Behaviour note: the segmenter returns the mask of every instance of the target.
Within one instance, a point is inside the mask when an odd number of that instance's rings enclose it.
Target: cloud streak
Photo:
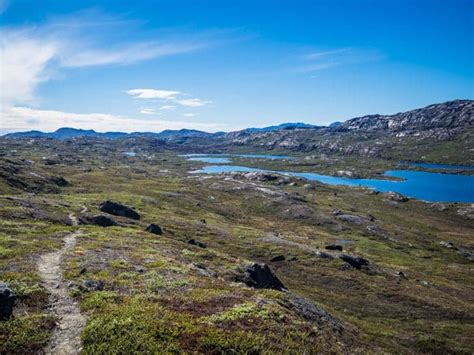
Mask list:
[[[199,34],[195,34],[192,39],[184,34],[175,33],[172,37],[169,33],[161,36],[155,34],[152,40],[139,40],[132,42],[119,41],[114,45],[109,45],[109,36],[115,36],[118,31],[133,31],[130,24],[122,20],[103,16],[91,15],[86,12],[80,14],[83,21],[79,22],[74,16],[53,19],[46,23],[38,26],[8,27],[0,28],[0,84],[2,89],[0,93],[0,101],[1,105],[30,104],[34,98],[36,89],[40,83],[53,79],[63,68],[73,68],[112,65],[129,65],[166,56],[178,55],[195,51],[210,45],[209,36],[203,36],[199,39]]]
[[[338,48],[340,49],[328,50],[308,53],[301,58],[304,61],[290,71],[297,73],[310,73],[324,70],[337,67],[351,65],[360,64],[370,62],[377,61],[383,58],[383,55],[379,51],[371,49],[349,48]]]

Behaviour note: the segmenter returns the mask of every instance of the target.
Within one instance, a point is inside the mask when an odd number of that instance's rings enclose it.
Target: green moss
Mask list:
[[[15,353],[18,354],[35,353],[44,347],[47,343],[49,339],[51,330],[54,326],[54,322],[52,318],[38,313],[16,317],[5,321],[0,321],[0,353],[5,354],[11,354]]]
[[[248,302],[243,303],[232,307],[231,309],[219,314],[216,314],[210,317],[210,321],[217,322],[231,321],[245,318],[267,318],[271,315],[267,308],[259,306],[254,303]]]

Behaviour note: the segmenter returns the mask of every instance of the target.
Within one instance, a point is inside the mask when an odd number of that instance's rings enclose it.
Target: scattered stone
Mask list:
[[[105,212],[113,215],[125,217],[136,220],[140,220],[140,215],[133,209],[127,206],[111,201],[112,200],[107,200],[99,205],[99,209],[103,212]]]
[[[457,214],[465,218],[472,219],[474,219],[474,205],[469,206],[463,207],[457,210]]]
[[[206,224],[206,220],[205,219],[201,219],[200,222],[204,224]]]
[[[439,242],[440,245],[449,249],[457,249],[452,242],[440,241],[442,242]]]
[[[261,264],[255,263],[244,268],[243,274],[237,275],[236,280],[237,281],[245,283],[247,286],[259,289],[269,289],[282,290],[287,289],[278,278],[270,269],[267,264]]]
[[[405,279],[409,279],[408,278],[407,274],[402,271],[400,271],[396,274],[400,277]]]
[[[116,226],[117,224],[114,219],[110,217],[102,215],[97,215],[95,216],[91,216],[81,217],[79,220],[80,224],[86,224],[102,226],[103,227]]]
[[[308,321],[316,324],[321,327],[328,326],[332,327],[338,332],[343,331],[345,327],[342,322],[323,309],[317,306],[313,303],[306,299],[291,292],[286,292],[281,302],[282,306],[288,309],[292,310],[301,317]]]
[[[344,248],[340,245],[336,244],[330,244],[326,246],[325,249],[329,250],[333,250],[342,251],[343,249]]]
[[[393,192],[388,192],[387,194],[387,198],[390,200],[398,202],[408,202],[409,200],[409,198],[399,193]]]
[[[13,308],[15,303],[16,297],[13,292],[4,282],[0,282],[0,321],[3,320],[7,319],[11,317],[13,312]]]
[[[460,248],[458,250],[458,254],[468,259],[469,261],[474,262],[474,253],[466,249]]]
[[[190,239],[188,242],[188,244],[194,245],[199,247],[202,248],[207,248],[207,245],[204,243],[197,241],[194,239]]]
[[[284,255],[279,255],[274,257],[269,261],[273,262],[276,262],[285,261],[286,259]]]
[[[360,269],[363,267],[367,267],[369,265],[369,261],[366,259],[359,256],[353,256],[345,254],[342,254],[338,257],[355,268]]]
[[[448,208],[445,204],[439,203],[432,203],[430,207],[435,209],[439,211],[444,211],[448,209]]]
[[[161,227],[157,225],[152,223],[146,229],[147,232],[158,235],[162,235],[163,233],[162,229]]]
[[[338,219],[349,223],[358,224],[362,224],[363,220],[361,217],[355,215],[343,214],[339,214],[335,216]]]
[[[322,251],[318,251],[317,253],[316,251],[316,255],[324,259],[334,259],[334,257],[330,254]]]
[[[298,204],[299,205],[295,205],[291,206],[287,209],[282,212],[281,215],[283,218],[294,219],[303,219],[312,217],[314,215],[314,211],[309,207],[304,205]]]
[[[89,280],[85,280],[81,283],[80,288],[84,291],[101,291],[103,290],[105,285],[103,281]]]
[[[85,267],[81,269],[79,273],[81,275],[85,274],[87,271],[87,270]]]

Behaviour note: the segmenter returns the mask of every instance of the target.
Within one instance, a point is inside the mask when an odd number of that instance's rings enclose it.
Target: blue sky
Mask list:
[[[300,121],[317,124],[324,124],[372,113],[390,114],[448,100],[474,97],[474,1],[383,0],[311,1],[139,1],[64,1],[0,0],[0,86],[1,112],[0,133],[33,129],[49,131],[65,126],[121,131],[159,131],[164,129],[193,128],[210,131],[229,130]]]

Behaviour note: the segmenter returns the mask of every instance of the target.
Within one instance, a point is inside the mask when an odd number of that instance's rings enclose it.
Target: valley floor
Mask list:
[[[62,293],[82,313],[85,325],[80,331],[81,346],[74,349],[87,354],[108,353],[112,354],[184,352],[215,353],[473,353],[474,345],[473,207],[466,204],[433,204],[412,200],[405,202],[364,189],[325,185],[300,179],[261,174],[200,175],[188,173],[203,165],[168,151],[131,157],[118,153],[105,156],[93,151],[82,154],[65,150],[53,165],[49,160],[57,153],[47,148],[25,147],[10,158],[0,158],[0,278],[17,297],[12,317],[0,321],[0,353],[39,353],[57,340],[58,328],[65,321],[55,305],[55,293]],[[249,287],[242,279],[245,268],[254,263],[266,263],[286,289]],[[134,208],[141,216],[140,220],[110,215],[99,210],[99,203],[112,200]],[[47,282],[42,264],[47,256],[58,255],[61,277]],[[117,225],[105,227],[94,224],[92,216],[110,216]],[[152,223],[159,225],[163,232],[160,236],[144,230]],[[64,244],[72,234],[75,243]]]

